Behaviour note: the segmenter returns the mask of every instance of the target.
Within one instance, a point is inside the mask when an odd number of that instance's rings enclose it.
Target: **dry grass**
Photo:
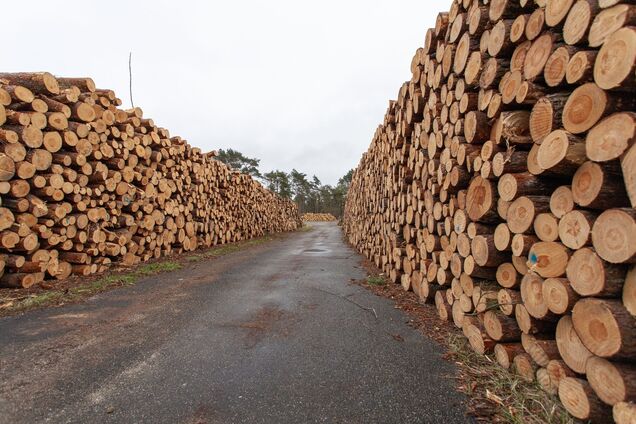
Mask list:
[[[474,352],[463,335],[450,333],[448,337],[447,344],[450,359],[458,365],[460,373],[457,380],[461,382],[459,389],[471,397],[470,408],[469,412],[476,417],[479,422],[487,422],[525,424],[572,424],[577,422],[568,414],[560,403],[557,397],[546,393],[535,383],[529,383],[513,373],[499,366],[496,361],[488,356],[481,355]]]

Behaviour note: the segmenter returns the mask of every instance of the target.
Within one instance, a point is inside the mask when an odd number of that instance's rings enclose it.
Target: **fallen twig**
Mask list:
[[[329,291],[314,287],[311,287],[314,289],[334,296],[339,297],[355,305],[364,310],[365,310],[369,311],[373,313],[376,319],[378,319],[377,313],[376,312],[374,308],[361,305],[345,296],[340,295]]]

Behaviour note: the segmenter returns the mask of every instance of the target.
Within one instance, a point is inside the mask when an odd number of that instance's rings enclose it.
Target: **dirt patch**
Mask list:
[[[249,349],[253,348],[264,339],[269,336],[280,336],[285,337],[289,336],[292,326],[297,320],[295,315],[287,311],[282,310],[277,307],[263,307],[248,321],[239,324],[238,327],[247,330],[245,337],[245,348]]]

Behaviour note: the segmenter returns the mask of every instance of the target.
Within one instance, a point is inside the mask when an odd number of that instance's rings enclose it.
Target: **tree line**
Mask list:
[[[250,158],[233,149],[219,149],[216,159],[239,171],[249,174],[263,183],[267,188],[283,197],[290,199],[296,202],[301,213],[309,212],[318,213],[330,213],[337,217],[342,215],[345,199],[351,180],[353,169],[348,171],[338,182],[335,186],[324,184],[315,175],[310,177],[306,174],[294,169],[289,172],[275,170],[263,173],[259,170],[260,159]]]

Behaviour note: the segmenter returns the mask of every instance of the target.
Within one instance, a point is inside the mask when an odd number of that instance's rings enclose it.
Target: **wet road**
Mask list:
[[[348,282],[366,276],[360,265],[361,257],[343,243],[340,229],[333,223],[313,223],[313,231],[293,233],[262,245],[219,258],[195,263],[187,269],[152,277],[131,287],[100,294],[81,304],[30,312],[20,316],[0,319],[0,424],[9,423],[324,423],[452,423],[469,422],[464,416],[463,397],[454,390],[453,365],[443,360],[440,348],[404,323],[409,319],[389,301]]]

